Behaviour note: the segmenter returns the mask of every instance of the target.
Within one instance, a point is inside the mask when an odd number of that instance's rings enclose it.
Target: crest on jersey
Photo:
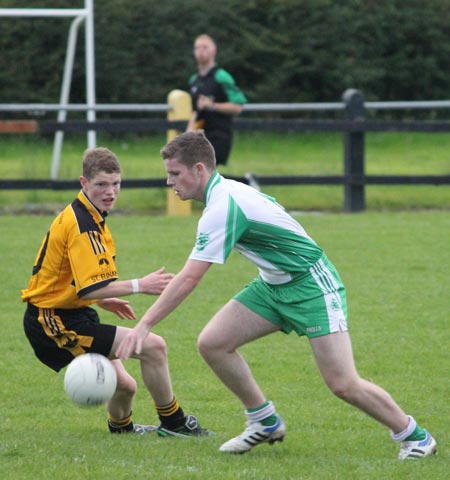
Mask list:
[[[198,238],[197,236],[196,249],[197,251],[201,251],[205,248],[209,241],[209,234],[205,233],[199,233]]]

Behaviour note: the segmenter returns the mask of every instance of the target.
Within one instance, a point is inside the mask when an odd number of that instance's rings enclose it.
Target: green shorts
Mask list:
[[[238,301],[254,312],[281,328],[282,331],[288,334],[293,330],[299,335],[305,335],[310,338],[317,337],[340,331],[347,331],[347,305],[345,288],[334,266],[324,255],[309,271],[297,279],[285,284],[277,285],[266,284],[260,276],[248,285],[234,297]]]

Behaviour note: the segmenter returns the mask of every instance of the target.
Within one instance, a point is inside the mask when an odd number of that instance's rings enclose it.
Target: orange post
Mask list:
[[[172,90],[168,96],[168,104],[170,108],[167,118],[169,120],[178,121],[189,120],[192,110],[190,93],[180,90]],[[186,216],[191,214],[192,210],[192,202],[189,200],[183,201],[178,198],[173,190],[169,189],[167,193],[167,214],[174,216]],[[167,133],[167,140],[168,142],[181,133],[180,131],[170,129]]]

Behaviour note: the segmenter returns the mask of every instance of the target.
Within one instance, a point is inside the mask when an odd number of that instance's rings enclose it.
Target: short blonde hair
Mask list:
[[[115,154],[107,148],[102,147],[88,148],[84,153],[82,163],[82,169],[83,175],[86,179],[90,180],[96,176],[99,172],[112,173],[121,173],[121,169],[119,161]]]
[[[204,33],[199,35],[195,38],[194,45],[199,40],[205,40],[209,41],[217,48],[216,42],[214,40],[210,35]]]

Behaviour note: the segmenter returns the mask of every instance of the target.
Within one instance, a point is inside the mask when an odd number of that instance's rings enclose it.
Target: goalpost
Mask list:
[[[58,111],[57,119],[60,123],[66,120],[67,112],[65,108],[68,104],[72,77],[77,36],[79,27],[85,21],[85,38],[86,92],[87,107],[86,112],[87,121],[94,122],[96,118],[95,64],[94,43],[93,0],[84,0],[84,8],[76,9],[16,8],[0,8],[0,16],[11,17],[73,17],[68,36],[65,62],[59,103],[61,107]],[[55,134],[51,170],[51,179],[55,180],[58,176],[64,133],[58,130]],[[87,131],[87,143],[90,148],[96,146],[96,130]]]

